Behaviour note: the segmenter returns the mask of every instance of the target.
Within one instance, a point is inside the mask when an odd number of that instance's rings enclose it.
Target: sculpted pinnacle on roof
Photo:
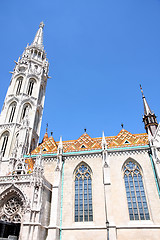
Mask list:
[[[36,46],[40,48],[43,48],[43,31],[44,25],[43,21],[42,21],[39,26],[39,28],[37,32],[33,42],[32,45]]]

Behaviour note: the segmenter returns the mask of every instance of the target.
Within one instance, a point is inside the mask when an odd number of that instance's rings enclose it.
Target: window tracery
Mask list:
[[[75,222],[92,221],[93,221],[92,199],[92,184],[91,171],[89,167],[84,163],[81,163],[78,167],[75,172]]]
[[[132,161],[128,161],[130,162],[126,162],[123,168],[124,174],[124,179],[126,191],[128,206],[130,220],[148,220],[150,219],[149,212],[147,204],[143,182],[142,174],[141,170],[139,166],[136,162]]]
[[[10,222],[21,222],[21,216],[20,214],[22,205],[21,202],[17,196],[11,196],[5,203],[4,201],[3,207],[2,205],[0,211],[1,213],[0,220]]]
[[[19,198],[13,197],[11,197],[11,198],[7,200],[7,201],[4,205],[4,210],[7,215],[12,215],[16,213],[19,209],[20,207],[20,203],[18,199]]]

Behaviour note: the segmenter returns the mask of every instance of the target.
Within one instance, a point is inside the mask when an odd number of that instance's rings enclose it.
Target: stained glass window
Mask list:
[[[124,173],[124,179],[126,191],[126,195],[127,197],[129,214],[130,220],[149,220],[150,218],[148,209],[147,202],[144,189],[143,180],[141,170],[138,164],[132,161],[130,161],[125,164],[123,169]]]
[[[86,164],[82,163],[83,164],[79,165],[75,172],[75,222],[93,221],[92,199],[92,186],[91,171],[89,167]]]

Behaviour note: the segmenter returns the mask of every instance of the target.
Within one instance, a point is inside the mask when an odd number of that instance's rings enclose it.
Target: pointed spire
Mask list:
[[[33,42],[32,45],[42,48],[43,46],[43,32],[44,24],[42,21],[39,26],[39,28],[37,32]]]
[[[106,140],[104,135],[104,131],[103,130],[102,137],[102,144],[101,142],[102,148],[103,150],[107,148],[107,145]]]
[[[142,88],[141,84],[140,87],[142,95],[143,102],[144,108],[144,115],[147,115],[152,113],[150,108],[147,102],[142,89]]]
[[[60,137],[60,140],[58,145],[58,149],[61,150],[63,149],[62,137]]]
[[[63,153],[63,148],[62,137],[60,137],[60,141],[59,142],[57,151],[57,155],[62,155]]]
[[[46,125],[46,130],[45,134],[43,138],[43,141],[41,142],[46,142],[44,141],[48,140],[48,122]]]
[[[151,110],[147,102],[142,89],[141,84],[140,87],[142,95],[143,102],[144,108],[144,113],[143,120],[145,127],[146,131],[149,135],[154,136],[155,133],[158,125],[157,122],[156,116],[155,115]]]

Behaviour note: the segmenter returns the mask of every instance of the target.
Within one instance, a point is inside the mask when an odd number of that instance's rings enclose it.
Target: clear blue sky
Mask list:
[[[160,117],[160,0],[60,0],[51,0],[45,1],[39,0],[30,1],[10,0],[6,1],[2,0],[0,3],[0,19],[1,25],[0,50],[1,54],[0,61],[0,109],[2,106],[11,76],[9,72],[13,70],[15,62],[22,53],[25,46],[33,41],[40,22],[43,20],[45,24],[44,33],[44,43],[50,65],[49,74],[52,78],[48,80],[44,112],[41,133],[41,139],[45,131],[47,121],[49,125],[49,133],[53,130],[53,135],[56,141],[62,134],[63,140],[76,139],[83,134],[85,127],[90,137],[100,137],[104,129],[106,135],[116,135],[121,129],[121,123],[124,122],[124,128],[132,133],[138,133],[145,132],[142,121],[143,107],[141,95],[139,87],[140,82],[143,87],[144,93],[151,108]]]

